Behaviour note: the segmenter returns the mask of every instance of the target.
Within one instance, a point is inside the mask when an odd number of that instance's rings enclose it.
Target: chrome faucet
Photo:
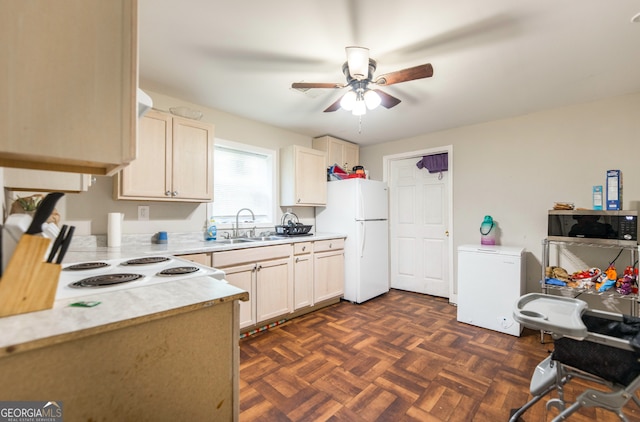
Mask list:
[[[252,219],[255,223],[255,216],[252,210],[248,208],[242,208],[237,212],[235,226],[233,232],[233,237],[235,238],[239,237],[239,216],[241,212],[246,210],[250,212],[252,216]]]

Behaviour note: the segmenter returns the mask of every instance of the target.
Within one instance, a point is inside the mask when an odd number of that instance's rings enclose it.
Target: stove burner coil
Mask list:
[[[191,266],[182,266],[178,267],[168,268],[156,274],[159,276],[171,276],[188,274],[196,272],[199,270],[197,267]]]
[[[75,264],[64,268],[65,271],[81,271],[97,269],[109,267],[110,264],[103,262],[86,262],[84,263]]]
[[[106,287],[138,280],[144,277],[139,274],[119,273],[111,274],[99,275],[83,279],[79,281],[71,283],[68,287],[79,288]]]
[[[158,263],[170,261],[170,258],[166,257],[159,257],[155,256],[157,257],[146,257],[134,259],[129,260],[122,263],[121,265],[145,265]]]

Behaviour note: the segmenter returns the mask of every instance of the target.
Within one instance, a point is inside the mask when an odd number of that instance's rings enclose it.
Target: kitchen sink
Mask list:
[[[222,244],[233,244],[244,243],[255,242],[258,240],[247,238],[234,238],[230,239],[220,239],[215,241],[215,243]]]
[[[254,241],[267,241],[278,240],[282,240],[287,238],[286,236],[268,235],[269,236],[264,236],[248,238]]]

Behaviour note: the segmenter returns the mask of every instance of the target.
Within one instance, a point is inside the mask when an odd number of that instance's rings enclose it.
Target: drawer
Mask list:
[[[314,242],[314,251],[315,253],[319,252],[335,250],[344,249],[344,241],[343,237],[338,239],[334,239],[319,241]]]
[[[222,267],[251,262],[256,262],[279,258],[288,257],[292,255],[292,248],[291,244],[286,244],[284,245],[270,246],[232,250],[228,251],[216,252],[212,253],[212,267]]]
[[[313,242],[301,242],[297,243],[294,243],[294,254],[296,255],[307,254],[312,252],[313,248]]]

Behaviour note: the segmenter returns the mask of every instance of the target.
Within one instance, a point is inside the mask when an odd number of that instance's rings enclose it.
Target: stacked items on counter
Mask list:
[[[547,267],[545,271],[545,284],[580,289],[588,289],[603,292],[613,289],[621,295],[638,294],[638,269],[633,266],[627,266],[622,274],[619,274],[612,262],[605,271],[595,267],[569,274],[564,268],[556,266]]]

